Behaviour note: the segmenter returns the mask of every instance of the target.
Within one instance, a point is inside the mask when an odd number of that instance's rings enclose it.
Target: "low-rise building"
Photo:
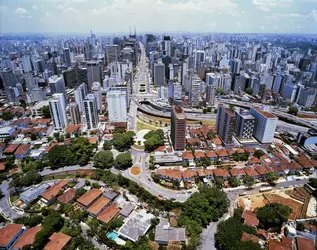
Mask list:
[[[249,210],[244,210],[244,212],[243,212],[241,217],[244,221],[243,223],[249,226],[253,227],[257,227],[259,224],[259,220],[257,218],[256,214]]]
[[[116,203],[112,203],[112,204],[104,209],[97,217],[97,219],[105,223],[108,223],[118,215],[120,211],[119,207],[118,209]]]
[[[87,210],[90,215],[94,217],[97,217],[110,203],[112,201],[102,195],[98,200],[91,205]]]
[[[41,202],[45,204],[45,205],[49,205],[55,202],[57,198],[58,195],[66,189],[68,185],[68,181],[66,180],[62,180],[55,185],[51,187],[41,194]]]
[[[90,190],[81,196],[77,199],[77,203],[83,207],[87,209],[88,208],[104,193],[100,190],[95,188]]]
[[[60,232],[56,233],[55,231],[49,238],[50,241],[47,244],[44,248],[46,250],[62,250],[67,246],[70,241],[72,237],[67,235]]]
[[[3,250],[7,250],[11,249],[11,248],[18,238],[23,234],[24,230],[24,229],[23,225],[19,224],[9,224],[2,228],[0,230],[0,249]]]
[[[76,192],[74,188],[71,188],[69,189],[58,197],[58,201],[64,204],[66,204],[70,202],[73,198],[75,196],[75,192]]]
[[[155,240],[158,244],[163,245],[167,245],[169,241],[177,241],[182,243],[183,245],[186,241],[185,228],[179,228],[171,227],[169,224],[168,220],[161,217],[160,219],[160,223],[156,226],[155,231]]]
[[[129,202],[128,203],[124,205],[120,211],[120,215],[125,218],[127,218],[135,208],[135,205],[133,203]]]
[[[34,242],[36,234],[40,231],[41,231],[42,227],[40,226],[36,226],[28,229],[23,233],[14,245],[12,249],[15,250],[22,250],[24,246],[28,245],[32,245]]]
[[[23,159],[30,153],[31,149],[31,145],[29,144],[24,144],[20,146],[19,147],[15,152],[14,154],[16,158],[21,160],[22,159]]]
[[[49,185],[45,183],[41,183],[41,184],[36,185],[29,188],[25,191],[20,194],[20,198],[23,202],[27,204],[38,198],[38,197],[50,187]]]
[[[176,181],[180,182],[182,179],[182,174],[180,170],[176,169],[160,169],[155,172],[160,176],[161,179],[165,179],[171,181]]]

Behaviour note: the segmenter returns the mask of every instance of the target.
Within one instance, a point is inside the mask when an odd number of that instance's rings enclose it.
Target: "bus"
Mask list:
[[[260,188],[260,190],[258,191],[263,192],[267,192],[272,190],[272,187],[263,187],[265,188]]]

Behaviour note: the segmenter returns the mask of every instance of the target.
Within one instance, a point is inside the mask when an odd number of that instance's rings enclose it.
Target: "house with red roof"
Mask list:
[[[251,167],[247,167],[245,168],[244,169],[245,173],[247,174],[245,175],[252,177],[254,179],[258,179],[260,176],[258,172],[254,170],[255,169]]]
[[[11,249],[12,246],[16,241],[23,233],[24,232],[24,228],[23,225],[19,224],[7,224],[5,227],[0,229],[0,249],[7,250]]]
[[[195,159],[197,160],[201,160],[205,158],[206,156],[204,152],[202,151],[195,151],[194,154]]]
[[[171,181],[176,181],[180,182],[182,179],[182,174],[180,170],[178,169],[174,169],[168,168],[170,169],[160,169],[155,172],[160,176],[161,179],[165,179]]]
[[[23,159],[30,153],[31,149],[31,145],[29,144],[24,144],[20,146],[19,147],[15,152],[14,155],[15,155],[16,159]]]
[[[228,171],[224,169],[220,168],[217,168],[213,170],[214,177],[216,178],[220,178],[226,180],[230,177],[230,175]]]
[[[225,161],[229,161],[230,159],[229,160],[229,155],[225,149],[218,149],[217,151],[216,149],[216,154],[217,154],[220,160]]]
[[[5,148],[4,153],[4,154],[9,155],[13,155],[14,153],[20,145],[21,144],[10,144]]]
[[[231,176],[234,177],[239,178],[243,178],[246,174],[243,169],[245,168],[232,168],[230,171]]]
[[[185,163],[189,162],[187,163],[193,163],[194,161],[194,157],[192,153],[192,151],[186,151],[182,153],[183,162]]]
[[[182,174],[184,181],[190,181],[194,180],[194,177],[198,175],[197,174],[196,171],[187,169],[188,170],[185,170]]]
[[[216,152],[214,151],[205,151],[205,155],[209,158],[211,158],[209,159],[213,162],[216,160],[217,156]]]

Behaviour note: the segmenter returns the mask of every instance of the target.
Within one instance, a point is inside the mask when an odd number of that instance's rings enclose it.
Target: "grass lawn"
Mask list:
[[[167,118],[165,118],[153,116],[143,113],[143,116],[148,118],[152,120],[160,122],[161,120],[163,123],[167,123],[170,124],[171,123],[171,119]]]
[[[55,176],[45,176],[43,177],[43,181],[45,181],[57,179],[63,179],[72,178],[76,178],[76,176],[74,175],[57,175]]]
[[[154,132],[157,128],[156,127],[146,123],[144,123],[138,120],[137,123],[136,127],[137,131],[139,131],[145,129],[154,130]]]
[[[14,194],[10,196],[10,199],[11,203],[12,203],[18,200],[19,198],[19,194]]]
[[[142,145],[140,145],[134,144],[133,147],[140,150],[144,150],[146,148]]]

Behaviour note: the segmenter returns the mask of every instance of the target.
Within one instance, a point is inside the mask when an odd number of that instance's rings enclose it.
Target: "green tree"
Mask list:
[[[28,227],[33,227],[37,225],[42,223],[43,219],[43,216],[39,215],[32,215],[30,216],[26,216],[20,217],[14,220],[14,223],[23,224]]]
[[[265,154],[262,150],[255,150],[253,154],[253,155],[259,159],[259,158]]]
[[[277,180],[279,179],[279,175],[275,172],[271,172],[267,174],[266,177],[266,178],[269,183],[273,183]]]
[[[283,223],[287,221],[288,217],[292,210],[291,208],[282,204],[278,203],[269,203],[262,207],[257,211],[257,216],[260,222],[260,226],[265,229],[273,228],[280,229]]]
[[[216,94],[220,94],[220,95],[224,94],[224,90],[221,88],[217,88],[216,90]]]
[[[313,188],[317,188],[317,178],[309,178],[309,185],[313,187]]]
[[[210,130],[207,134],[207,138],[210,140],[214,139],[215,137],[215,133],[211,131]]]
[[[121,153],[118,155],[117,156],[115,160],[115,164],[116,168],[125,170],[126,169],[132,166],[132,160],[131,153],[129,152],[123,152],[125,153]]]
[[[31,133],[31,136],[30,137],[32,141],[33,141],[37,140],[37,136],[36,133]]]
[[[297,116],[298,110],[298,108],[296,107],[290,106],[288,109],[288,113],[292,114],[293,115]]]
[[[42,180],[42,179],[41,175],[36,172],[35,170],[30,170],[32,171],[29,171],[24,175],[14,179],[10,185],[14,186],[15,187],[25,187],[37,184],[41,182]]]
[[[247,187],[251,188],[255,183],[254,179],[250,176],[246,176],[243,178],[243,182],[247,185]]]
[[[8,121],[8,120],[12,120],[13,118],[13,114],[9,111],[4,111],[2,114],[2,119]]]
[[[231,177],[233,176],[229,177],[228,181],[229,181],[231,187],[238,187],[240,184],[239,178],[238,180],[236,177]]]
[[[120,151],[126,150],[130,148],[133,145],[134,141],[133,136],[134,138],[135,134],[133,131],[128,131],[128,132],[123,134],[119,133],[114,133],[113,136],[113,146]]]
[[[105,141],[103,145],[103,149],[106,150],[111,150],[112,148],[112,143],[108,141]]]
[[[220,178],[216,178],[214,179],[215,185],[216,187],[220,189],[222,189],[224,186],[224,180]]]
[[[41,109],[42,114],[43,118],[51,118],[51,116],[49,106],[43,106]]]
[[[113,155],[111,151],[100,151],[95,155],[93,159],[94,163],[94,165],[98,168],[103,168],[101,169],[110,168],[113,166],[114,160]]]
[[[246,91],[247,94],[252,95],[253,93],[253,88],[247,88]]]

